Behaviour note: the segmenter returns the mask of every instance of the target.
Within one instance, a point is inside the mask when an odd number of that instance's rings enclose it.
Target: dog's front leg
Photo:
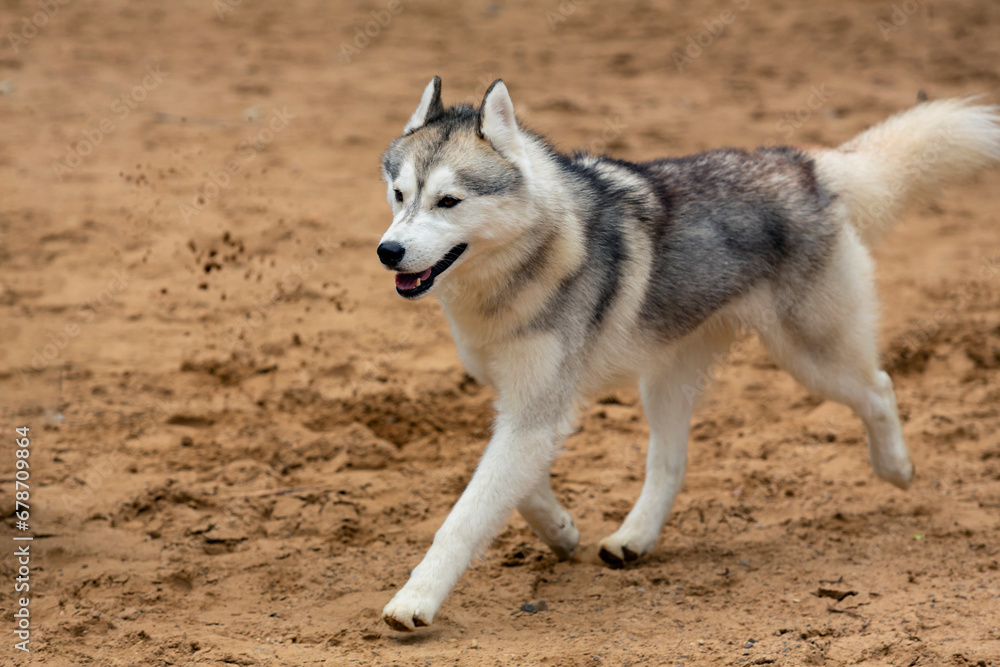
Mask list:
[[[429,625],[445,599],[473,558],[480,553],[498,533],[511,511],[546,478],[558,445],[566,433],[567,415],[561,407],[553,408],[551,395],[545,397],[522,397],[521,406],[531,405],[530,399],[535,398],[535,409],[518,411],[515,417],[504,411],[501,397],[501,411],[494,434],[473,477],[435,537],[433,543],[421,563],[413,570],[407,583],[383,609],[383,619],[396,631],[410,631],[419,626]]]

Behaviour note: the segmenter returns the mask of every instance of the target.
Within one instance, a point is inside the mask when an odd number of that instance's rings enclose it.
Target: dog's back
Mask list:
[[[876,242],[909,205],[933,195],[944,185],[964,179],[1000,157],[1000,136],[995,107],[969,105],[968,101],[946,100],[924,104],[891,118],[836,149],[807,151],[783,146],[753,150],[719,149],[681,158],[632,163],[601,156],[559,157],[566,172],[576,175],[588,248],[587,283],[598,296],[591,305],[596,322],[613,306],[621,275],[636,245],[648,244],[649,261],[633,270],[649,272],[637,324],[662,339],[674,339],[690,333],[720,309],[757,286],[768,285],[780,295],[779,308],[792,308],[798,295],[817,282],[840,234],[854,234],[865,246]],[[562,321],[556,301],[545,313],[551,321]],[[574,289],[569,281],[560,287],[564,293]],[[625,279],[644,281],[645,276],[634,275]],[[580,299],[564,300],[578,308]],[[622,226],[639,233],[630,237]]]

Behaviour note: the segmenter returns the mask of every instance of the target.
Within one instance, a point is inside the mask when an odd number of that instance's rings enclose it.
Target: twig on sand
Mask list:
[[[244,497],[261,497],[283,495],[292,494],[305,491],[323,490],[332,488],[336,485],[327,483],[329,484],[321,484],[278,489],[267,489],[258,491],[237,493],[226,496],[227,498]]]
[[[837,607],[834,605],[829,605],[827,608],[829,612],[836,613],[842,613],[858,619],[863,622],[861,628],[863,630],[867,628],[871,621],[872,620],[865,617],[856,611],[849,609],[844,609]]]

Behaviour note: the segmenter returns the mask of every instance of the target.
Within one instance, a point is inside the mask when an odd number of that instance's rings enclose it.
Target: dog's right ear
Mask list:
[[[495,150],[509,158],[517,160],[523,157],[524,149],[523,140],[519,131],[513,105],[507,89],[502,80],[496,79],[486,92],[480,108],[477,124],[477,132],[480,137],[488,140]]]
[[[424,91],[419,105],[404,128],[404,134],[407,134],[421,127],[444,111],[444,108],[441,101],[441,77],[435,76],[426,87]]]

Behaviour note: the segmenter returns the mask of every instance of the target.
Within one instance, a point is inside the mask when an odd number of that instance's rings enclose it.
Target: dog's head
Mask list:
[[[527,161],[526,149],[527,135],[519,128],[508,91],[500,79],[487,90],[479,110],[464,104],[445,109],[441,101],[441,80],[437,76],[427,85],[417,108],[404,129],[403,135],[392,143],[382,159],[382,173],[387,186],[387,198],[395,217],[382,238],[377,253],[383,265],[396,272],[396,292],[406,298],[417,298],[429,292],[436,281],[481,254],[511,242],[519,232]]]

